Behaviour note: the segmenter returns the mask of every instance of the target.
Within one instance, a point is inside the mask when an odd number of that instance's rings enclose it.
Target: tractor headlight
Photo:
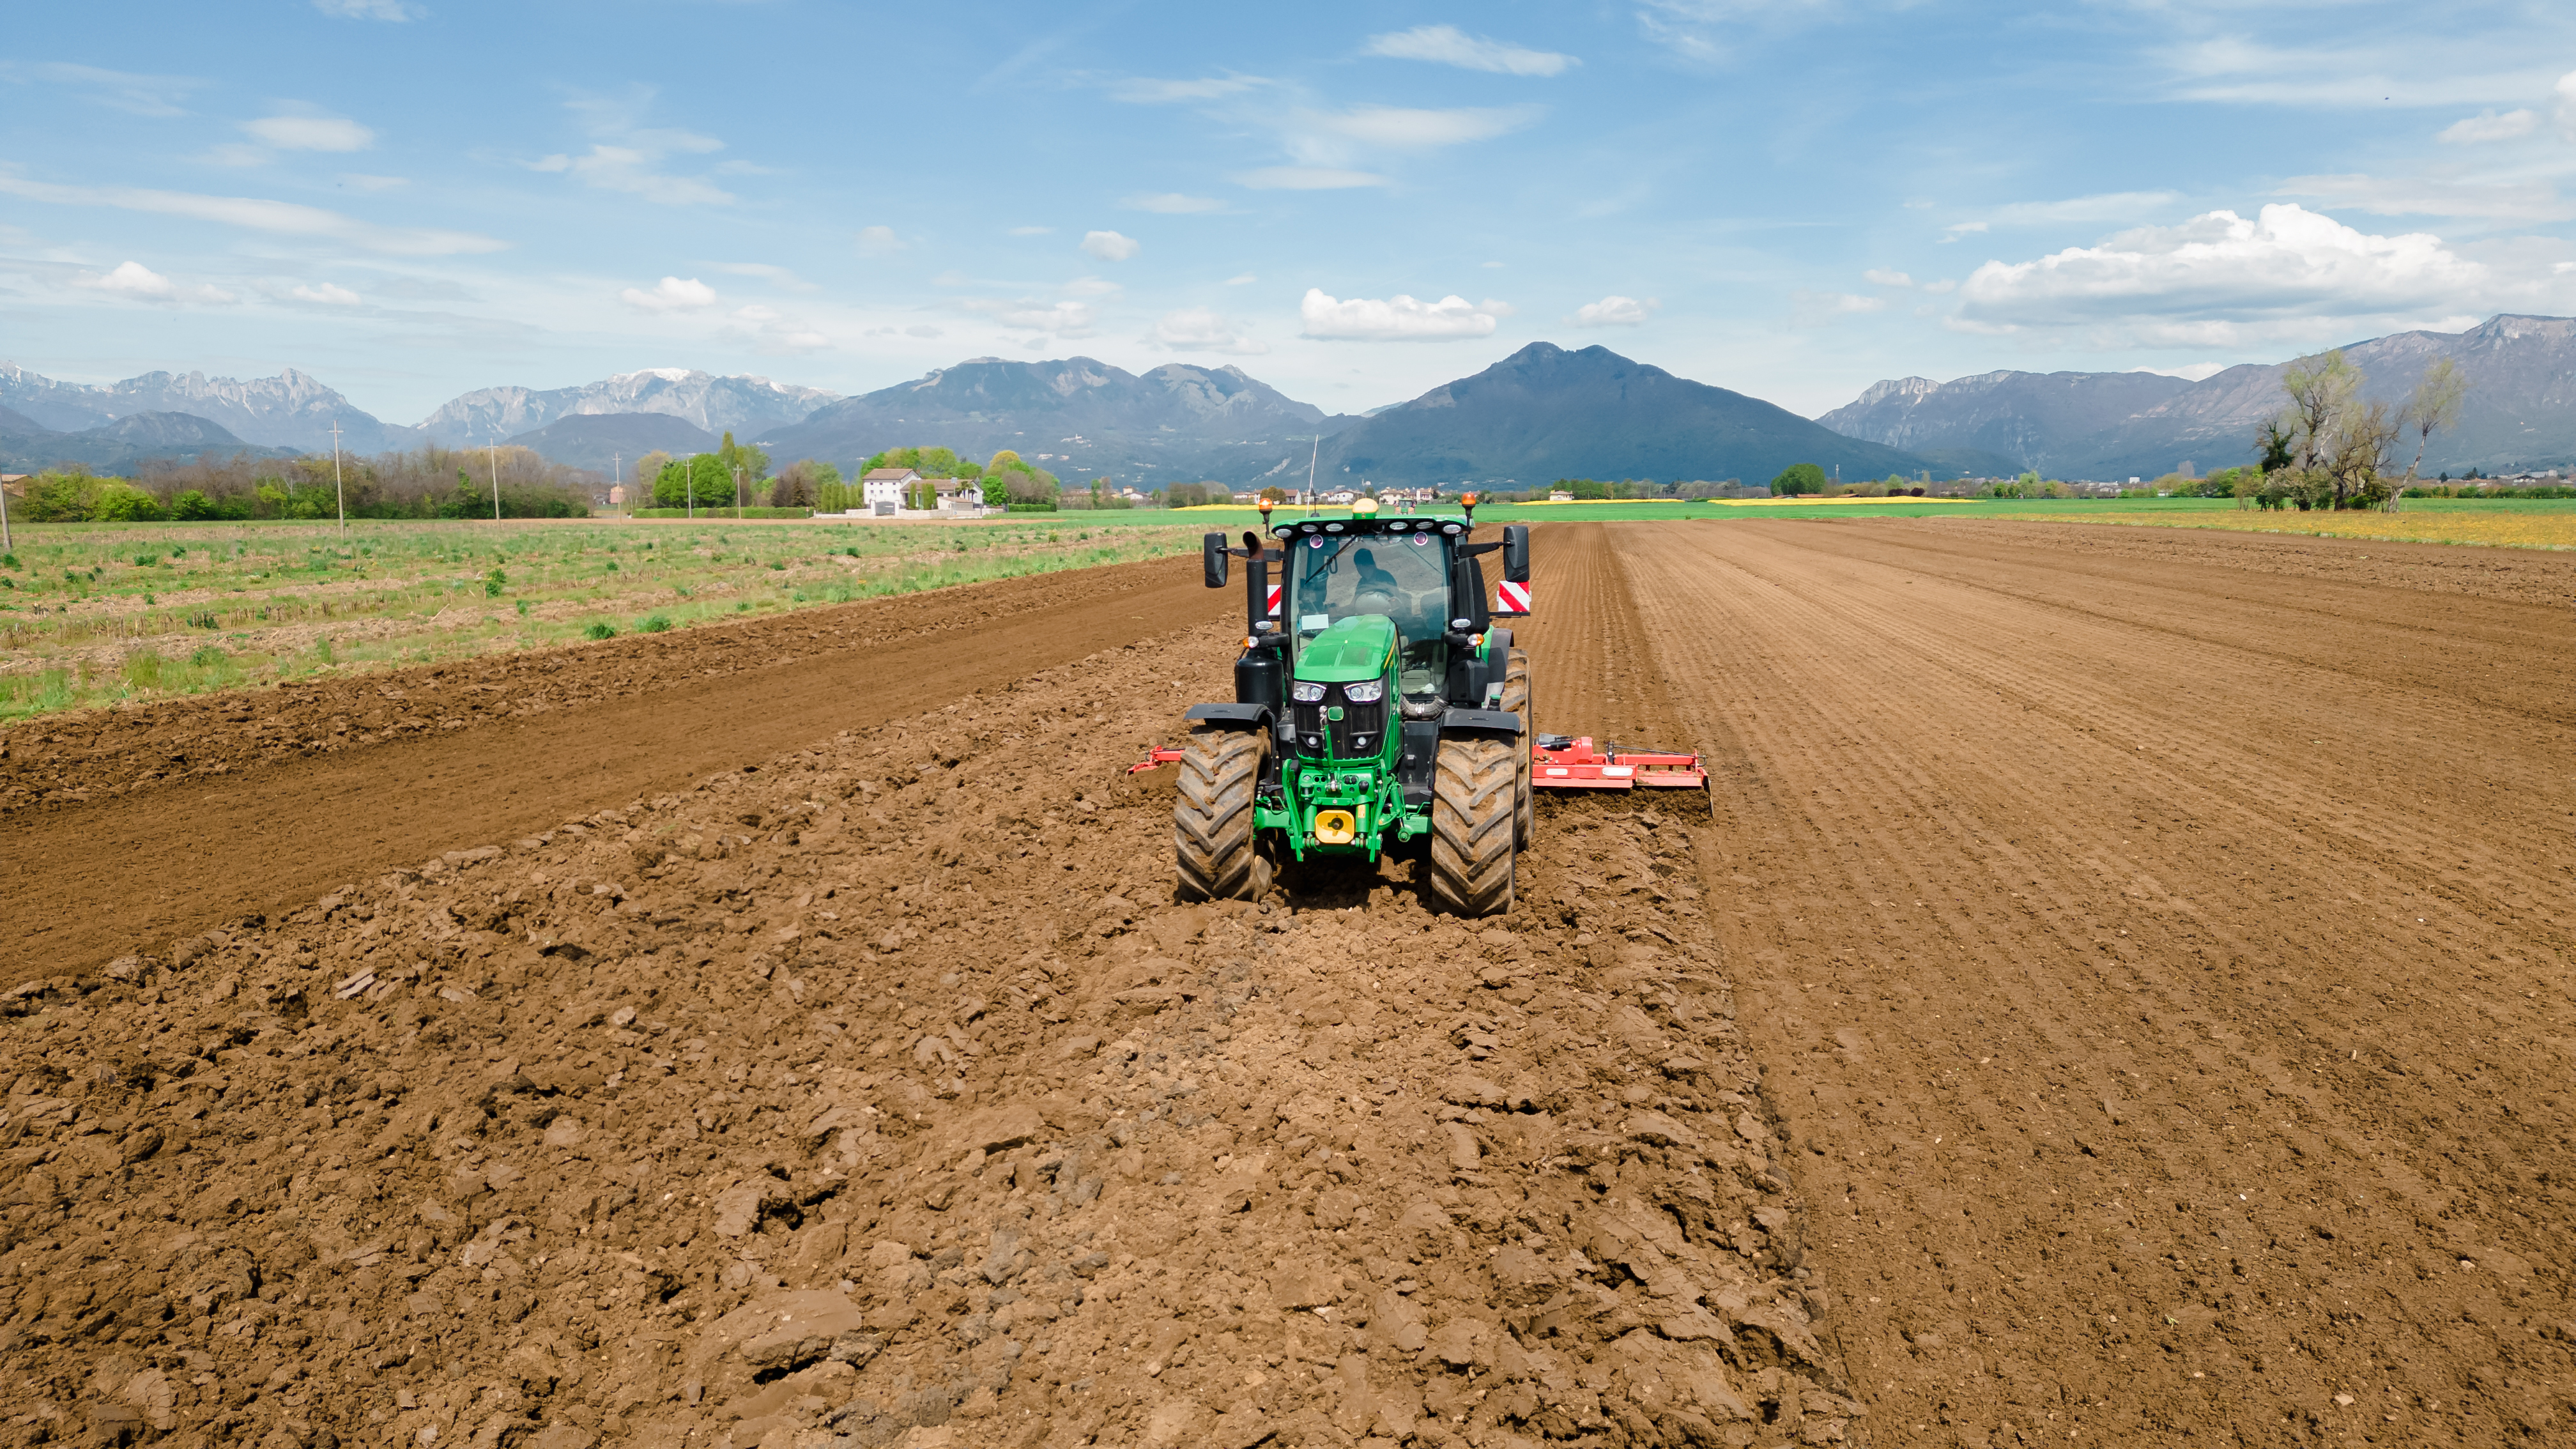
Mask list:
[[[1343,692],[1346,700],[1353,703],[1375,703],[1383,699],[1385,687],[1384,678],[1374,680],[1345,684]]]
[[[1326,696],[1326,686],[1320,683],[1298,682],[1292,686],[1291,695],[1295,701],[1305,703],[1318,703]]]

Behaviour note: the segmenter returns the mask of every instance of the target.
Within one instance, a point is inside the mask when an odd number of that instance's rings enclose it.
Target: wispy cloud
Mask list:
[[[787,268],[770,264],[750,262],[708,263],[708,268],[725,274],[760,278],[788,290],[800,292],[814,292],[821,289]]]
[[[1273,190],[1328,190],[1392,186],[1392,179],[1378,174],[1345,168],[1282,166],[1255,169],[1234,174],[1230,179],[1250,189]]]
[[[1120,203],[1126,208],[1161,214],[1181,215],[1220,212],[1228,209],[1227,204],[1219,199],[1175,193],[1162,193],[1129,196]]]
[[[873,225],[862,228],[857,235],[857,248],[862,255],[875,256],[889,255],[904,248],[905,244],[892,227],[885,225]]]
[[[735,196],[701,177],[669,173],[661,165],[675,154],[705,154],[725,149],[722,140],[681,129],[642,126],[638,122],[654,97],[651,88],[635,87],[624,96],[580,95],[566,103],[568,109],[585,119],[585,127],[596,140],[587,155],[556,153],[527,164],[532,171],[565,174],[596,189],[634,195],[654,204],[677,206],[730,204]]]
[[[1424,150],[1492,139],[1527,126],[1544,114],[1541,107],[1423,109],[1363,104],[1338,112],[1301,111],[1294,122],[1298,127],[1371,146],[1395,150]]]
[[[1168,311],[1157,323],[1145,340],[1171,351],[1193,351],[1242,356],[1262,355],[1271,351],[1267,344],[1251,337],[1244,325],[1203,306]]]
[[[337,179],[349,188],[372,193],[397,189],[410,185],[409,179],[404,177],[351,173],[342,173]]]
[[[1796,325],[1809,327],[1818,326],[1844,317],[1870,314],[1885,310],[1888,305],[1887,299],[1852,293],[1796,289],[1791,292],[1792,320]]]
[[[324,209],[264,199],[218,196],[137,188],[66,186],[0,174],[0,193],[56,204],[94,206],[192,218],[274,234],[333,239],[370,251],[396,255],[442,255],[506,250],[509,243],[471,233],[432,228],[382,227]]]
[[[1271,84],[1267,79],[1255,76],[1234,75],[1225,77],[1178,80],[1132,78],[1113,83],[1108,90],[1113,99],[1134,104],[1167,104],[1216,100],[1252,91]]]
[[[1141,251],[1141,242],[1114,231],[1095,230],[1087,232],[1079,247],[1081,251],[1100,260],[1119,262],[1130,259]]]
[[[1249,273],[1243,273],[1227,279],[1225,285],[1232,286],[1248,285],[1259,281],[1257,275]]]
[[[299,285],[292,288],[288,294],[292,299],[326,306],[347,307],[360,305],[363,299],[354,291],[329,282],[323,282],[311,286]]]
[[[2498,114],[2491,109],[2454,123],[2437,133],[2437,140],[2452,145],[2491,143],[2515,139],[2532,134],[2537,128],[2539,117],[2534,110],[2523,108]]]
[[[1864,272],[1864,279],[1874,285],[1900,287],[1912,287],[1914,283],[1910,275],[1902,271],[1873,268]]]
[[[988,316],[1006,325],[1049,334],[1059,338],[1076,339],[1093,335],[1097,312],[1090,304],[1074,301],[1045,302],[1032,299],[1009,301],[990,299],[969,299],[961,304],[966,310]]]
[[[347,118],[316,114],[279,114],[242,123],[240,129],[275,149],[344,153],[368,149],[377,139],[372,129]]]
[[[2393,179],[2357,174],[2292,177],[2275,189],[2274,195],[2317,199],[2377,215],[2424,215],[2518,221],[2562,221],[2576,218],[2576,206],[2545,182],[2478,183],[2419,178]]]
[[[1009,228],[1008,235],[1026,237],[1048,235],[1056,229],[1050,226],[1031,225],[1022,225]]]
[[[1490,336],[1496,330],[1498,316],[1509,313],[1509,306],[1491,300],[1478,306],[1454,294],[1429,303],[1401,293],[1383,300],[1362,298],[1338,299],[1311,287],[1300,304],[1304,336],[1317,339],[1379,341],[1452,341]]]
[[[313,0],[314,8],[324,14],[338,18],[400,23],[420,18],[427,13],[422,7],[399,0]]]
[[[1363,55],[1416,60],[1493,73],[1543,77],[1554,76],[1581,62],[1574,56],[1526,48],[1467,34],[1450,25],[1430,25],[1371,37],[1363,49]]]
[[[64,62],[32,64],[0,61],[0,77],[18,80],[33,79],[83,89],[93,102],[140,116],[166,118],[189,114],[182,104],[192,92],[210,83],[194,77],[125,72]]]

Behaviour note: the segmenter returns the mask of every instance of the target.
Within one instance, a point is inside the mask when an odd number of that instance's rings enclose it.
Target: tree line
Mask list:
[[[426,444],[418,450],[339,458],[316,454],[284,459],[206,454],[193,460],[147,460],[131,478],[96,475],[80,465],[61,466],[25,480],[24,518],[34,522],[250,520],[319,520],[345,516],[376,519],[455,519],[493,516],[496,484],[502,517],[588,517],[592,474],[547,460],[523,447],[460,450]]]

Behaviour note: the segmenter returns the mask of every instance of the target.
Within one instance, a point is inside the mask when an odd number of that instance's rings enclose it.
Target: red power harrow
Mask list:
[[[1708,774],[1701,757],[1695,753],[1622,749],[1614,741],[1596,750],[1592,738],[1542,734],[1536,737],[1532,754],[1532,785],[1537,788],[1626,790],[1639,787],[1707,789]]]

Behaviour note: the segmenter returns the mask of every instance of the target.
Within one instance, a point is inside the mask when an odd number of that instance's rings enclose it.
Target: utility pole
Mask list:
[[[612,453],[612,490],[622,485],[622,453]]]
[[[339,511],[339,532],[342,539],[346,537],[345,489],[342,477],[340,450],[341,429],[335,418],[332,432],[334,443],[335,492],[337,494]]]
[[[497,467],[497,437],[487,440],[487,450],[490,460],[492,478],[494,519],[497,525],[501,518],[500,497],[498,490]]]
[[[744,470],[739,464],[733,468],[734,479],[737,489],[737,521],[741,520],[743,516],[744,490]]]

